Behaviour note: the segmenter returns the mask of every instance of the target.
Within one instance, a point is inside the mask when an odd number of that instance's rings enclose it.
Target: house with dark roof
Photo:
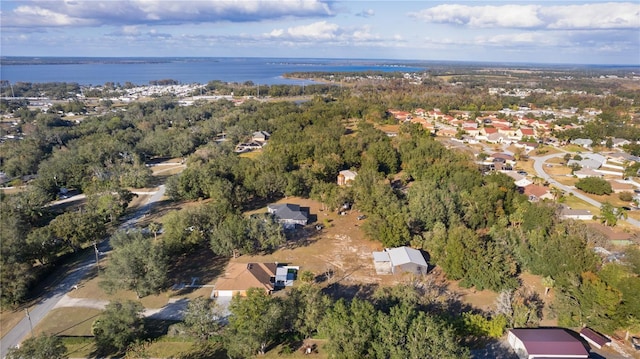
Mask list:
[[[381,252],[373,252],[374,265],[377,274],[390,274],[403,273],[426,274],[428,271],[428,265],[424,257],[420,251],[409,247],[400,247],[396,248],[388,248]]]
[[[508,335],[508,341],[510,345],[519,357],[523,359],[569,358],[588,358],[589,354],[582,342],[567,331],[561,328],[524,328],[522,329],[510,329]]]
[[[268,213],[273,214],[278,222],[282,224],[285,229],[294,229],[297,224],[303,226],[307,224],[308,220],[308,211],[296,204],[284,203],[286,204],[269,204],[267,208]]]

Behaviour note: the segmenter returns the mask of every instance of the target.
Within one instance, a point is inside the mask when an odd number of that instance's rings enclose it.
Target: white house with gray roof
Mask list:
[[[377,274],[392,274],[401,273],[426,274],[428,271],[428,265],[421,251],[408,247],[399,247],[397,248],[388,248],[381,252],[373,252],[374,265]]]
[[[293,229],[297,225],[303,226],[307,224],[308,220],[308,213],[303,207],[302,209],[299,205],[286,203],[284,204],[269,204],[267,208],[269,214],[273,214],[278,222],[282,224],[285,229]]]

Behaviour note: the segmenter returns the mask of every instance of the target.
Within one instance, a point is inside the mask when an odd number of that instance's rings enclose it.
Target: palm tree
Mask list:
[[[149,224],[148,228],[150,232],[154,234],[154,240],[157,240],[157,234],[160,230],[161,229],[161,225],[159,223],[153,222]]]
[[[560,188],[556,187],[551,187],[550,192],[555,200],[557,201],[558,200],[562,197],[564,193]]]

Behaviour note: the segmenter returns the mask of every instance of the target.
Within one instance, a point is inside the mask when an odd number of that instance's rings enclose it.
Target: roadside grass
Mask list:
[[[21,306],[14,310],[7,309],[0,312],[0,339],[6,334],[22,320],[26,317],[25,309],[29,306],[27,305]],[[31,306],[29,309],[32,310]]]
[[[576,153],[584,152],[587,150],[583,147],[578,145],[572,144],[567,144],[567,145],[563,147],[565,151]]]
[[[584,201],[573,195],[565,194],[563,198],[564,200],[563,204],[568,206],[573,209],[582,209],[589,210],[594,215],[600,215],[600,209]]]
[[[544,171],[549,175],[553,177],[554,176],[558,176],[567,177],[569,176],[566,176],[571,174],[571,168],[565,166],[557,165],[553,165],[549,166],[544,166]]]
[[[74,307],[72,308],[57,308],[51,311],[34,329],[34,333],[37,335],[41,333],[54,334],[60,336],[92,336],[91,329],[92,323],[98,318],[102,311],[98,309]]]
[[[564,152],[552,146],[542,146],[537,149],[530,152],[530,156],[544,156],[557,153]]]
[[[578,180],[579,179],[572,176],[554,176],[553,179],[562,184],[567,186],[574,187]]]
[[[514,169],[518,170],[522,170],[526,172],[531,176],[535,176],[536,174],[535,170],[533,166],[534,162],[532,159],[527,159],[525,160],[521,160],[516,162]]]

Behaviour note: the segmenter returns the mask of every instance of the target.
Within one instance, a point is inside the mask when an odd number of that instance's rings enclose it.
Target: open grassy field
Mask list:
[[[91,325],[99,316],[102,311],[97,309],[89,308],[58,308],[51,311],[34,329],[34,333],[37,335],[41,333],[53,334],[61,336],[91,336]]]

